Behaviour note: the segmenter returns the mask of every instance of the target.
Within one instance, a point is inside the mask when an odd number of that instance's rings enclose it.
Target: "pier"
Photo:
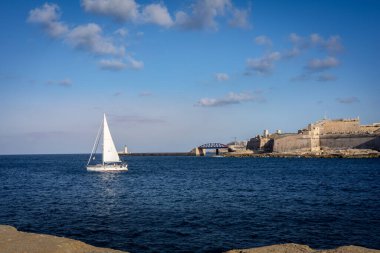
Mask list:
[[[224,144],[218,143],[209,143],[201,145],[195,148],[189,152],[156,152],[132,153],[128,152],[126,146],[124,152],[118,152],[119,156],[205,156],[206,154],[206,150],[213,149],[215,150],[215,154],[218,155],[220,154],[220,150],[224,151],[221,153],[225,153],[229,151],[228,146]]]

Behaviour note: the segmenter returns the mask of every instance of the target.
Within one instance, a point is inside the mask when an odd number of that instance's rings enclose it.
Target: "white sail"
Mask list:
[[[106,118],[106,116],[104,113],[103,133],[103,163],[109,163],[116,162],[120,162],[119,156],[115,147],[108,125]]]

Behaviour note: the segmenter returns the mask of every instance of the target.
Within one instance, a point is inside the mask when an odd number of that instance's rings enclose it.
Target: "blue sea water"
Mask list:
[[[85,167],[88,155],[22,155],[16,156],[0,156],[0,224],[12,225],[23,231],[51,234],[80,240],[92,245],[136,252],[221,252],[234,248],[244,248],[291,242],[305,244],[315,248],[328,248],[351,244],[380,249],[380,159],[300,159],[261,158],[161,157],[128,157],[129,171],[120,173],[108,173],[86,172]]]

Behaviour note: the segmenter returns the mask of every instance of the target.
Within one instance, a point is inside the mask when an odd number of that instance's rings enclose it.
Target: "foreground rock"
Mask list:
[[[55,236],[31,233],[20,232],[15,228],[10,226],[0,225],[0,252],[3,253],[126,253],[121,251],[103,248],[98,248],[79,241]]]
[[[13,227],[4,225],[0,225],[0,252],[3,253],[127,253],[127,252],[103,248],[98,248],[76,240],[48,235],[22,232]],[[319,250],[311,249],[309,246],[296,244],[282,244],[280,245],[275,245],[249,249],[236,249],[225,252],[228,253],[380,253],[380,250],[369,249],[356,246],[344,246],[336,249],[324,250]]]
[[[225,253],[380,253],[380,250],[368,249],[363,247],[353,246],[345,246],[334,249],[324,250],[317,250],[313,249],[306,245],[292,244],[281,244],[279,245],[275,245],[256,248],[246,249],[237,249],[228,251]]]

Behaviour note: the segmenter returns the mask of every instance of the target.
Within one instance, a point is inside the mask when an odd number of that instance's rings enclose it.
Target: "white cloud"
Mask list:
[[[310,35],[310,41],[312,45],[319,47],[325,50],[329,53],[335,53],[339,52],[343,50],[343,46],[342,45],[340,36],[336,35],[328,37],[330,38],[325,39],[318,34],[314,34]]]
[[[319,34],[313,33],[315,34],[311,34],[310,37],[310,42],[315,45],[318,45],[324,42],[324,40]]]
[[[250,93],[246,92],[239,93],[229,92],[226,97],[220,98],[203,98],[198,101],[196,105],[196,106],[207,107],[214,107],[230,105],[235,104],[239,104],[245,102],[253,101],[257,101],[261,100],[261,98]]]
[[[139,15],[138,10],[138,4],[133,0],[82,0],[81,2],[83,7],[85,11],[101,15],[113,17],[115,19],[119,21],[136,21]]]
[[[250,12],[249,10],[239,9],[234,8],[232,11],[232,17],[229,21],[229,25],[233,27],[244,28],[248,28],[250,27],[249,18]]]
[[[91,24],[81,25],[76,27],[69,32],[66,38],[66,41],[75,48],[76,48],[92,52],[96,54],[101,54],[122,55],[124,52],[124,47],[120,47],[118,48],[113,44],[111,40],[106,38],[102,36],[102,31],[101,27],[93,23],[89,23]]]
[[[144,63],[141,61],[139,61],[128,55],[127,60],[129,62],[125,63],[122,59],[104,59],[100,61],[99,62],[99,66],[101,69],[108,70],[112,70],[117,71],[122,70],[127,68],[131,69],[138,70],[142,69],[144,67]]]
[[[225,5],[230,1],[211,1],[213,0],[205,1],[198,1],[194,4],[193,9],[191,14],[188,14],[183,11],[178,11],[176,14],[176,23],[180,28],[192,30],[211,29],[217,30],[218,26],[215,20],[216,17],[224,14]]]
[[[45,3],[42,7],[38,8],[36,8],[30,11],[29,14],[27,21],[31,23],[33,23],[41,25],[46,32],[52,37],[59,37],[63,35],[68,31],[68,27],[63,23],[59,21],[60,17],[60,9],[58,5]]]
[[[287,59],[296,57],[297,56],[301,54],[301,50],[299,48],[295,47],[293,48],[292,49],[287,51],[282,54],[283,58]]]
[[[58,6],[54,4],[45,4],[38,8],[31,10],[28,17],[28,22],[40,24],[47,31],[49,35],[58,37],[74,48],[89,52],[97,56],[102,55],[118,57],[115,59],[103,59],[98,61],[98,65],[101,69],[110,70],[134,69],[138,70],[144,68],[144,63],[135,59],[130,56],[125,57],[125,47],[122,45],[118,45],[114,42],[114,38],[105,36],[101,27],[94,23],[85,24],[76,26],[70,29],[65,25],[63,30],[60,30],[59,26],[63,24],[59,21],[60,15]],[[121,28],[112,33],[112,35],[127,36],[128,32],[125,28]],[[101,3],[95,0],[93,1],[82,1],[90,4]],[[60,85],[65,86],[70,86],[69,82],[61,82]],[[59,84],[55,81],[51,81],[51,83]]]
[[[291,81],[307,81],[311,80],[313,81],[324,82],[333,81],[337,80],[337,77],[331,74],[322,74],[315,76],[314,77],[313,73],[303,73],[303,74],[296,76],[292,78],[291,77]]]
[[[122,60],[116,59],[104,59],[99,61],[99,67],[102,69],[106,70],[110,70],[117,71],[125,69],[127,66]]]
[[[109,16],[118,21],[123,22],[131,22],[137,24],[142,24],[149,23],[154,24],[165,27],[169,27],[173,25],[173,21],[170,15],[166,6],[162,3],[154,4],[150,4],[145,6],[141,6],[134,1],[136,0],[82,0],[82,5],[85,11],[105,16]]]
[[[235,27],[246,28],[250,27],[249,20],[250,9],[239,9],[233,6],[231,0],[196,0],[191,6],[189,12],[179,10],[175,12],[175,22],[172,18],[166,6],[162,2],[144,5],[140,5],[134,0],[81,0],[81,4],[85,11],[88,12],[110,17],[121,22],[131,22],[135,24],[154,24],[168,28],[175,25],[183,29],[212,29],[216,30],[218,28],[217,17],[229,16],[228,25]]]
[[[122,37],[124,37],[128,36],[128,30],[124,28],[119,28],[121,29],[117,29],[114,33]]]
[[[140,69],[144,68],[144,63],[141,61],[139,61],[130,56],[128,57],[129,65],[128,67],[136,70],[140,70]]]
[[[218,81],[225,81],[229,80],[229,75],[225,73],[216,73],[215,75],[215,79]]]
[[[324,42],[324,46],[328,51],[333,52],[339,52],[343,50],[343,45],[342,45],[340,36],[334,35],[336,36],[331,36]]]
[[[246,64],[249,71],[253,71],[257,73],[263,74],[268,73],[272,70],[274,63],[275,62],[281,59],[281,54],[278,52],[272,52],[260,58],[248,58]]]
[[[295,33],[291,33],[289,36],[289,39],[292,43],[297,44],[301,42],[302,41],[302,37],[301,37]]]
[[[272,42],[270,38],[264,35],[260,35],[262,36],[258,36],[255,38],[255,42],[257,45],[268,46],[272,46]]]
[[[360,101],[357,97],[353,96],[351,97],[342,98],[338,98],[335,100],[339,103],[346,104],[351,104],[360,102]]]
[[[316,33],[311,34],[307,37],[303,37],[298,35],[294,33],[293,33],[289,35],[289,39],[293,44],[294,48],[296,48],[300,50],[305,50],[312,47],[316,47],[321,49],[325,51],[329,54],[333,53],[337,53],[343,50],[343,45],[342,45],[340,36],[336,35],[331,36],[326,39],[320,35]]]
[[[173,21],[165,5],[159,4],[151,4],[144,7],[141,18],[143,23],[150,23],[155,24],[166,27],[169,27],[173,25]]]
[[[175,22],[177,26],[183,29],[188,30],[198,30],[207,29],[218,30],[218,24],[216,20],[218,17],[222,17],[227,15],[232,16],[229,20],[230,26],[245,28],[249,27],[248,16],[249,18],[249,10],[242,10],[235,8],[230,0],[197,0],[191,7],[191,12],[187,13],[184,11],[177,11],[175,17],[176,17]]]
[[[312,71],[321,71],[333,68],[338,66],[339,65],[339,61],[336,58],[332,57],[328,57],[324,59],[314,59],[310,60],[306,67],[308,69]]]

